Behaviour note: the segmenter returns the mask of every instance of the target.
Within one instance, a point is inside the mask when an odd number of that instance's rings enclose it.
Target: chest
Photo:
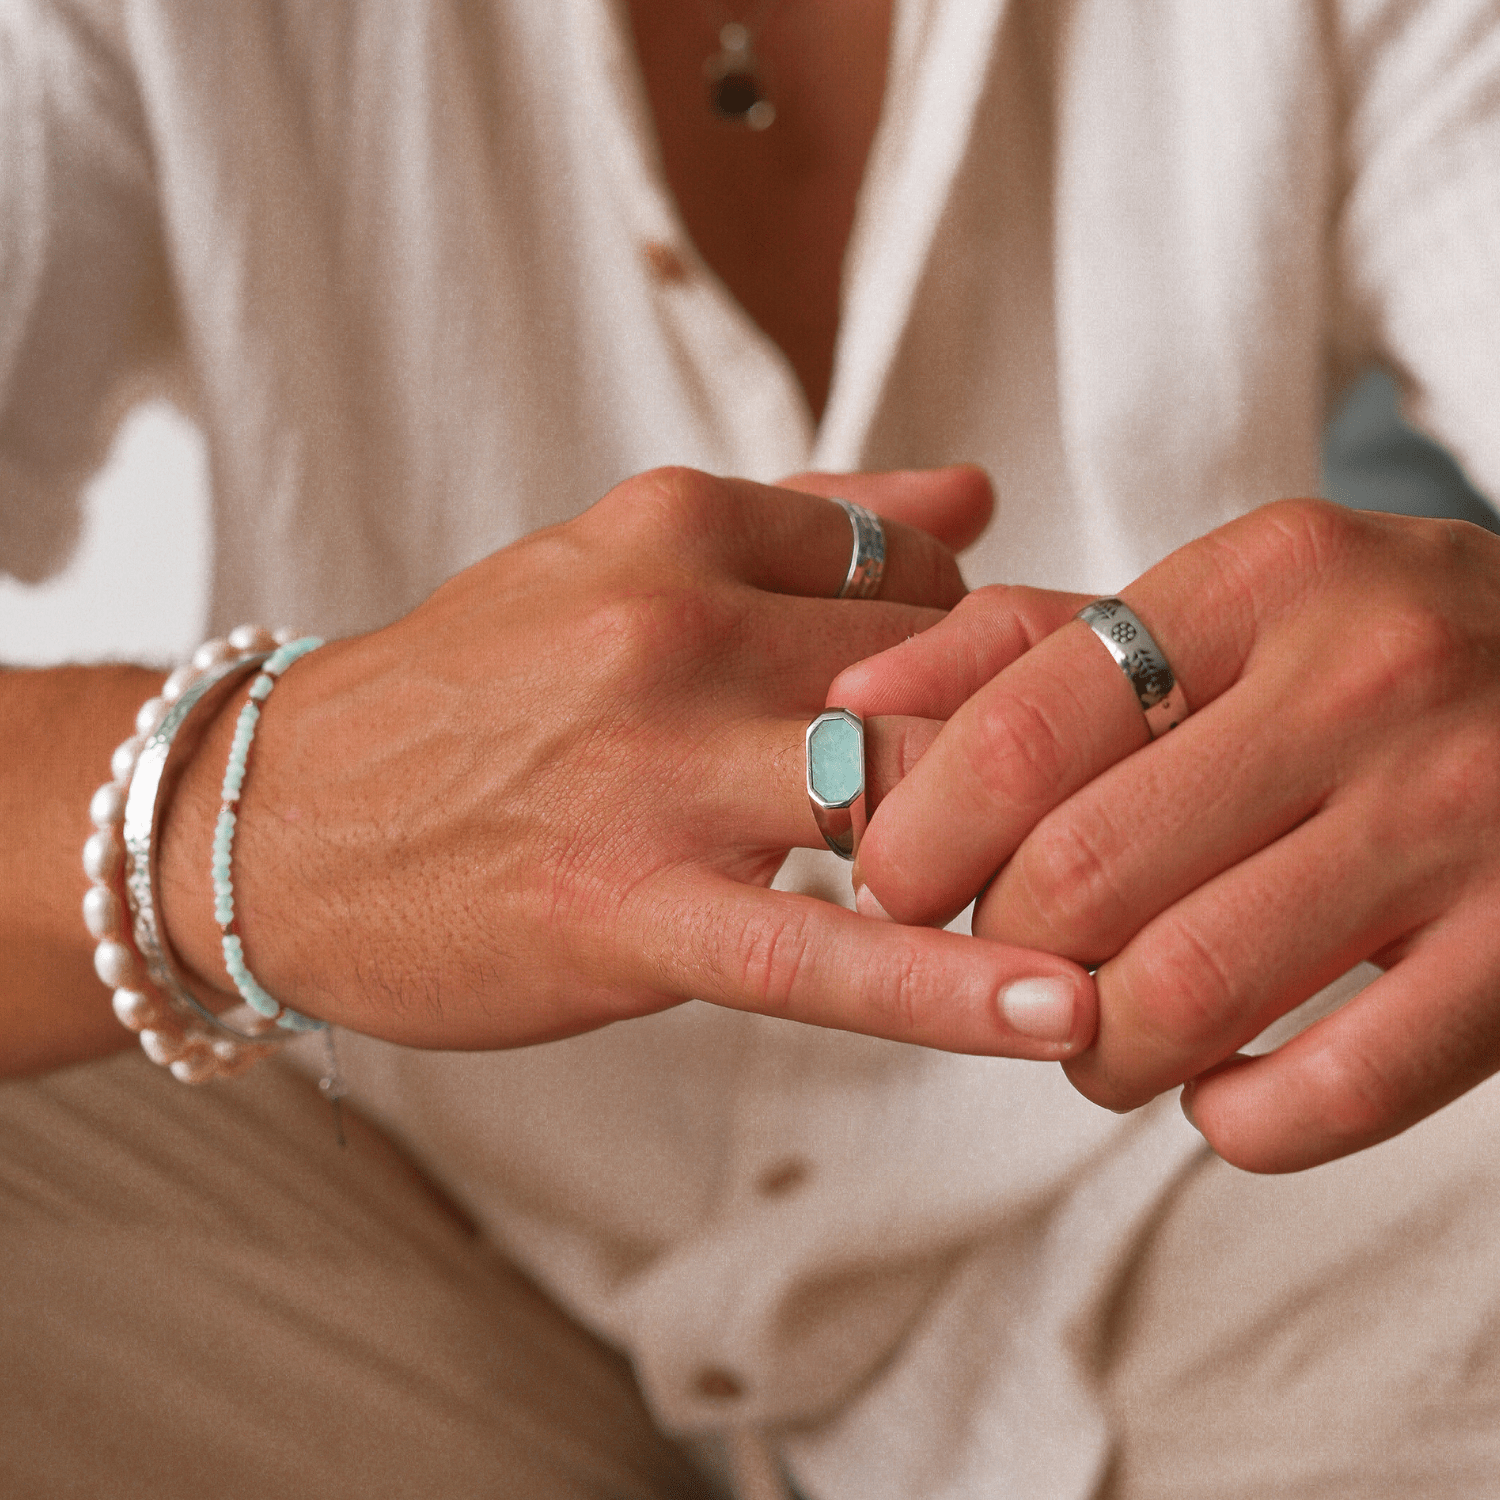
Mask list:
[[[891,0],[771,0],[738,13],[705,0],[630,0],[630,17],[667,178],[693,242],[704,259],[791,362],[815,417],[826,402],[838,323],[841,271],[859,188],[880,111],[887,63]],[[758,86],[775,108],[775,122],[761,130],[717,116],[710,102],[710,71],[727,63],[719,31],[729,20],[746,23]]]

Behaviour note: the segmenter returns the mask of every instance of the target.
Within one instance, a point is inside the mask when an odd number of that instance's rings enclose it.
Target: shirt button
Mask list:
[[[642,247],[642,253],[654,276],[662,283],[679,283],[687,278],[687,267],[681,255],[668,243],[658,240],[647,240]]]
[[[770,1165],[762,1171],[756,1181],[756,1188],[763,1195],[769,1197],[781,1196],[794,1190],[804,1184],[811,1172],[810,1166],[803,1158],[791,1157]]]
[[[732,1373],[718,1368],[708,1367],[699,1371],[694,1380],[695,1389],[701,1396],[717,1399],[731,1399],[740,1397],[745,1393],[742,1381]]]

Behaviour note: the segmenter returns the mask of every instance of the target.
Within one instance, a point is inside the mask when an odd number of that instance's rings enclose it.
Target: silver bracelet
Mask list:
[[[145,702],[137,716],[135,734],[116,748],[111,761],[112,780],[95,792],[89,811],[95,830],[84,846],[83,865],[93,884],[83,902],[84,921],[97,943],[93,962],[100,979],[114,991],[113,1008],[122,1024],[138,1035],[144,1053],[184,1083],[237,1074],[276,1050],[289,1034],[242,1004],[220,1017],[201,1002],[183,979],[160,923],[157,887],[157,840],[161,817],[176,779],[173,750],[183,726],[208,702],[260,665],[277,646],[295,638],[297,633],[241,625],[226,638],[209,641],[167,678],[160,695]]]

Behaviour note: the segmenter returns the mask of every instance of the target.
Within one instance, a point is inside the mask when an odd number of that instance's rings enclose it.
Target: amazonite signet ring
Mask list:
[[[830,849],[844,859],[852,861],[866,826],[864,725],[860,716],[845,708],[832,708],[816,716],[805,732],[807,792],[818,827]]]

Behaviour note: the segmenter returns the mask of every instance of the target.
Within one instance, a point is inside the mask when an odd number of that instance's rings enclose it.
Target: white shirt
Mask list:
[[[1110,592],[1186,540],[1270,497],[1316,491],[1318,438],[1330,392],[1375,356],[1404,377],[1410,413],[1442,439],[1491,495],[1500,494],[1500,23],[1491,0],[1346,0],[1337,6],[1100,0],[1025,9],[996,0],[899,0],[886,97],[847,257],[833,388],[817,429],[789,366],[693,251],[664,181],[623,20],[605,0],[329,4],[326,0],[93,0],[57,14],[39,0],[15,0],[0,16],[0,564],[33,577],[65,557],[76,493],[131,382],[163,367],[183,378],[211,443],[215,534],[212,624],[285,619],[327,635],[379,627],[489,550],[580,511],[621,478],[666,461],[768,479],[793,471],[981,461],[995,477],[1000,514],[966,560],[967,577]],[[933,1053],[694,1005],[563,1042],[504,1054],[422,1054],[351,1037],[343,1060],[356,1097],[539,1281],[633,1358],[654,1410],[675,1429],[765,1428],[818,1500],[1088,1493],[1109,1441],[1077,1349],[1114,1271],[1163,1189],[1202,1146],[1168,1098],[1122,1121],[1079,1099],[1055,1067]],[[137,314],[157,276],[170,281],[175,331]],[[828,882],[814,855],[795,855],[782,880]],[[664,279],[653,244],[674,249],[689,274]]]

